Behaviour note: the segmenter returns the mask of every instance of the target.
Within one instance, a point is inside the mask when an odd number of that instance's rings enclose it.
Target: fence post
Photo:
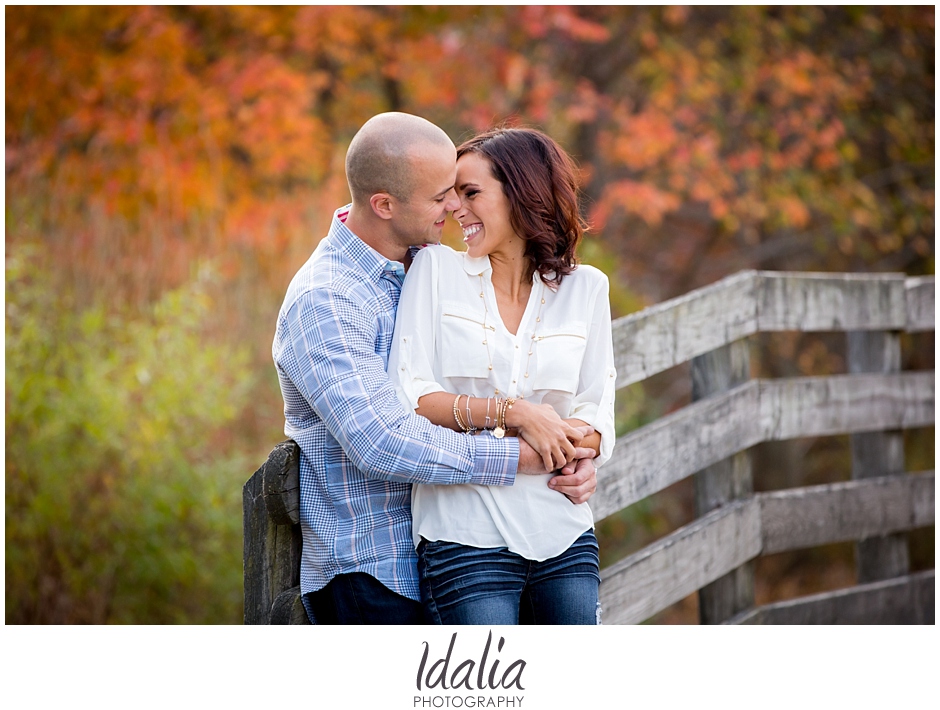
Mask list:
[[[294,441],[289,440],[279,444],[274,448],[265,462],[243,487],[243,518],[244,624],[303,624],[308,622],[299,597],[299,578],[302,537],[299,524],[299,449]]]
[[[861,479],[903,473],[905,469],[903,431],[880,431],[851,435],[852,479]],[[857,583],[866,583],[906,575],[909,571],[909,559],[906,534],[898,533],[859,541],[856,545]],[[900,371],[901,350],[899,333],[890,331],[854,331],[847,334],[849,373],[887,373]]]
[[[693,477],[695,492],[695,514],[699,517],[734,500],[752,495],[753,485],[750,452],[744,451],[697,472]],[[692,395],[693,402],[735,387],[750,379],[750,361],[748,340],[742,339],[691,359]],[[701,624],[718,624],[754,606],[754,562],[748,562],[699,590],[699,615]]]

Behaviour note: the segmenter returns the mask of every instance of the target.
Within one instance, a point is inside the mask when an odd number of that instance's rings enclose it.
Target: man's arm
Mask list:
[[[359,470],[369,476],[412,483],[473,483],[483,485],[512,485],[519,461],[518,440],[466,436],[435,426],[402,406],[386,373],[384,361],[375,351],[378,318],[369,309],[370,303],[320,288],[301,295],[286,313],[280,365]]]

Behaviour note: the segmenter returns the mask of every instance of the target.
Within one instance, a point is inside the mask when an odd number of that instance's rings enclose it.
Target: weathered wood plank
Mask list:
[[[302,540],[299,528],[296,524],[277,524],[269,513],[269,504],[276,496],[265,493],[265,468],[275,472],[281,469],[284,462],[284,443],[274,449],[268,460],[248,481],[243,488],[243,529],[244,620],[245,624],[268,624],[271,620],[272,606],[280,593],[299,584],[299,572]]]
[[[720,395],[716,395],[692,404],[618,439],[612,457],[598,472],[598,489],[591,503],[597,521],[702,469],[760,442],[759,385],[755,380]]]
[[[299,585],[282,592],[276,597],[272,605],[270,619],[270,625],[309,625],[310,622],[302,603]]]
[[[713,284],[613,321],[613,339],[618,388],[635,383],[715,349],[757,332],[871,330],[932,330],[934,326],[934,277],[905,278],[903,274],[816,273],[755,271],[743,271]]]
[[[763,554],[767,554],[853,540],[859,540],[934,524],[935,477],[933,471],[916,474],[903,474],[757,494],[761,510]]]
[[[905,294],[905,276],[900,274],[807,273],[761,271],[759,279],[757,319],[759,332],[787,331],[898,330],[903,330],[907,322],[907,308]]]
[[[612,457],[598,472],[598,490],[591,502],[598,521],[692,474],[763,441],[928,426],[934,423],[934,372],[906,372],[892,374],[850,375],[751,381],[725,393],[704,399],[619,438]]]
[[[622,387],[642,380],[688,360],[756,332],[756,301],[754,292],[757,272],[743,271],[716,283],[616,320],[612,328],[618,387]]]
[[[753,489],[750,453],[741,451],[694,474],[695,514],[700,517],[732,501],[750,495]],[[713,394],[729,390],[746,382],[750,377],[750,350],[746,340],[739,340],[693,359],[691,369],[693,401],[698,401]],[[754,605],[754,577],[753,562],[747,562],[699,590],[699,617],[701,625],[719,623]]]
[[[760,554],[760,510],[758,502],[752,499],[733,503],[712,512],[638,552],[601,571],[600,595],[605,623],[618,624],[639,623]]]
[[[693,359],[691,371],[692,383],[692,400],[696,402],[731,390],[747,383],[750,378],[750,353],[747,341],[740,340],[706,354]],[[743,454],[736,454],[732,457],[723,460],[698,472],[695,477],[695,503],[697,515],[702,515],[733,500],[749,495],[753,489],[748,457],[741,458],[736,466],[732,466],[732,459]]]
[[[763,441],[784,439],[928,426],[934,422],[934,372],[903,372],[905,373],[796,378],[760,381],[760,414]]]
[[[928,331],[935,330],[935,276],[923,276],[921,277],[913,277],[906,279],[906,300],[907,320],[905,329],[909,332]]]
[[[919,624],[926,625],[935,623],[935,570],[929,570],[898,578],[870,583],[850,588],[767,605],[742,614],[727,622],[731,624],[788,624],[792,625],[823,624]]]
[[[287,440],[276,445],[270,454],[263,468],[263,484],[265,503],[270,516],[276,524],[290,525],[299,523],[300,494],[299,473],[299,448],[293,440]]]
[[[262,486],[263,466],[243,485],[243,569],[244,591],[244,624],[266,624],[273,597],[270,596],[267,567],[269,533],[273,525],[268,516],[263,499]]]
[[[858,480],[882,475],[902,473],[905,469],[903,433],[900,429],[891,427],[889,431],[878,431],[853,434],[850,439],[852,462],[852,478]],[[898,577],[907,574],[910,568],[906,535],[897,533],[891,535],[867,536],[856,543],[856,559],[857,581],[863,583]],[[900,333],[896,331],[852,331],[847,334],[847,359],[850,373],[891,373],[900,371],[901,365]]]

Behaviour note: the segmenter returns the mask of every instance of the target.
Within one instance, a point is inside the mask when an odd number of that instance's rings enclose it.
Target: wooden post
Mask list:
[[[852,479],[863,479],[905,472],[903,437],[902,431],[882,431],[851,435]],[[898,533],[859,541],[856,546],[857,578],[860,584],[906,575],[910,569],[906,534]],[[889,331],[855,331],[847,333],[849,373],[890,373],[900,371],[900,339],[898,333]]]
[[[299,450],[295,442],[288,440],[277,445],[262,466],[246,483],[243,489],[243,506],[244,624],[300,624],[309,623],[303,610],[299,594],[299,578],[302,536],[299,524]]]
[[[697,472],[694,476],[696,517],[701,517],[713,510],[733,501],[751,495],[753,491],[750,452],[744,451]],[[691,362],[692,394],[693,401],[736,387],[750,378],[749,344],[745,338],[694,358]],[[754,575],[753,562],[748,562],[699,590],[699,615],[701,624],[716,624],[721,623],[754,605]]]

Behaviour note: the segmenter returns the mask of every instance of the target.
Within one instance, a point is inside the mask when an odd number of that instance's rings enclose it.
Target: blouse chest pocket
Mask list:
[[[581,369],[587,342],[587,326],[579,323],[571,323],[560,327],[536,333],[535,345],[537,354],[537,368],[535,373],[534,390],[557,390],[573,394],[577,393]]]
[[[482,309],[478,312],[465,304],[443,301],[441,323],[441,372],[444,377],[487,378],[489,374],[490,362],[487,348],[495,346],[490,340],[496,329],[492,325],[486,324]]]

